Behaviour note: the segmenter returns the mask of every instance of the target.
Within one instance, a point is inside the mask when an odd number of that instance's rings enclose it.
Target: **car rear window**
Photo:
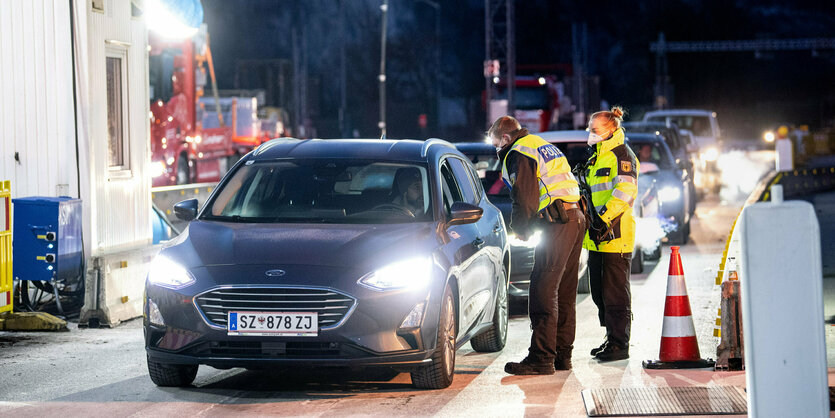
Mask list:
[[[509,191],[501,177],[502,166],[497,155],[494,151],[493,153],[465,153],[472,163],[483,188],[488,196],[509,196]]]
[[[674,123],[681,129],[685,129],[691,131],[696,136],[713,136],[711,128],[710,119],[706,116],[698,116],[680,115],[678,116],[655,116],[647,118],[647,121],[666,123]]]

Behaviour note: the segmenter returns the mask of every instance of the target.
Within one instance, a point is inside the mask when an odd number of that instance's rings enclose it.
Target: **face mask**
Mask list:
[[[604,141],[604,138],[590,131],[587,142],[589,146],[593,146],[598,143]]]

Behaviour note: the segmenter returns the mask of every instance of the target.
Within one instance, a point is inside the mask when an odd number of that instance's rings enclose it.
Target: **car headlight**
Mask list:
[[[425,288],[431,279],[432,265],[432,259],[428,257],[419,257],[395,262],[373,272],[360,279],[358,283],[372,289],[382,291],[400,289],[418,289]]]
[[[158,177],[164,175],[166,170],[166,166],[164,162],[160,161],[156,161],[151,164],[150,170],[152,177]]]
[[[184,267],[167,257],[160,255],[155,258],[151,265],[148,275],[148,282],[158,286],[174,289],[179,289],[187,286],[193,284],[196,280]]]
[[[710,162],[716,161],[719,157],[719,153],[718,149],[714,147],[711,147],[706,149],[704,153],[703,152],[701,156],[703,160]]]
[[[664,187],[658,191],[658,196],[661,201],[667,202],[679,200],[681,197],[681,190],[677,187]]]
[[[541,231],[536,231],[528,238],[527,242],[522,240],[514,234],[508,234],[508,240],[511,246],[533,248],[537,246],[541,241]]]

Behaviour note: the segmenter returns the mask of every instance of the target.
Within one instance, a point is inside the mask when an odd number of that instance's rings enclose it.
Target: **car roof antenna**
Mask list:
[[[386,134],[384,133],[382,133],[380,140],[385,140],[386,138]]]

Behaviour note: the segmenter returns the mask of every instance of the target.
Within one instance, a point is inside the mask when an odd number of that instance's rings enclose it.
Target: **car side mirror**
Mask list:
[[[475,223],[483,216],[483,209],[478,206],[464,202],[453,202],[451,209],[451,215],[449,220],[447,223],[448,226],[465,224]]]
[[[196,218],[198,209],[198,199],[188,199],[175,204],[174,207],[174,212],[177,218],[184,221],[190,221]]]

